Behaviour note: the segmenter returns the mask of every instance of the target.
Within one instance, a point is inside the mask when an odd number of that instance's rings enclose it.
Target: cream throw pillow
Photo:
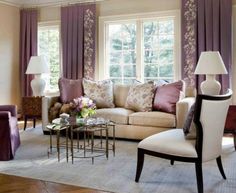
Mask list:
[[[152,111],[152,103],[154,95],[155,86],[153,82],[147,82],[147,83],[131,85],[129,90],[126,102],[125,107],[132,110],[141,112]]]
[[[97,108],[113,108],[115,107],[113,97],[113,85],[112,81],[108,80],[98,81],[94,81],[83,79],[83,87],[85,96],[86,96],[93,100],[96,104]]]

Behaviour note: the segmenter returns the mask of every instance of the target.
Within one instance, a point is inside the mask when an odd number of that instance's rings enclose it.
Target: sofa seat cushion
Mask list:
[[[102,117],[106,119],[108,119],[115,122],[117,124],[128,124],[128,119],[130,114],[134,113],[134,111],[123,108],[102,108],[104,109],[100,109],[96,110],[96,117]]]
[[[140,112],[134,113],[129,116],[129,124],[134,125],[148,126],[161,127],[165,127],[172,128],[176,127],[176,116],[172,114],[163,112],[153,111],[151,112]]]

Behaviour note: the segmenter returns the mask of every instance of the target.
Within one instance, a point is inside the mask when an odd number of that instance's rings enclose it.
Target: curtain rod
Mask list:
[[[37,8],[48,7],[61,7],[70,5],[79,4],[86,4],[95,3],[95,4],[105,1],[111,1],[109,0],[77,0],[75,1],[71,0],[69,1],[60,1],[53,3],[54,2],[48,3],[39,4],[31,5],[24,5],[20,8],[24,9],[33,8],[33,9]]]

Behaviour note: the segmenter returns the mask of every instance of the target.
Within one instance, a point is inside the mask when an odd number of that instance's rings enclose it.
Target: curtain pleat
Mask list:
[[[70,79],[76,79],[87,78],[92,79],[94,78],[95,62],[95,52],[96,52],[95,48],[96,26],[96,7],[94,3],[89,5],[73,5],[66,7],[61,7],[61,27],[62,47],[63,77]]]
[[[232,0],[182,0],[182,18],[181,16],[182,24],[182,77],[189,85],[194,86],[199,90],[200,84],[204,79],[204,75],[197,75],[195,78],[194,72],[198,59],[202,51],[219,51],[225,64],[228,74],[224,75],[219,75],[218,78],[221,84],[222,88],[222,92],[224,92],[231,87],[231,75],[232,71],[231,67],[232,59]]]
[[[20,11],[20,74],[21,92],[21,96],[31,96],[32,94],[32,90],[30,84],[31,80],[33,79],[33,75],[26,75],[25,73],[31,56],[36,56],[37,54],[37,35],[38,21],[37,23],[38,18],[38,14],[37,10],[25,10],[25,9]]]

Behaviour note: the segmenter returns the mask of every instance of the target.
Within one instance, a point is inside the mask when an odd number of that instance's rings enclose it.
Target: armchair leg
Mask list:
[[[144,160],[144,152],[142,150],[138,149],[137,158],[137,164],[136,173],[135,182],[138,182],[142,171]]]
[[[197,181],[198,193],[203,193],[203,182],[202,167],[202,163],[199,161],[198,160],[195,164],[196,175]]]
[[[170,163],[172,165],[174,165],[174,160],[171,160]]]
[[[234,142],[234,146],[236,152],[236,133],[233,134]]]
[[[36,124],[36,118],[33,118],[33,128],[35,128]]]
[[[27,119],[28,119],[26,115],[24,117],[24,130],[26,130],[27,124]]]
[[[227,179],[226,178],[222,164],[221,157],[220,155],[217,159],[216,159],[219,170],[223,178],[223,179]]]

